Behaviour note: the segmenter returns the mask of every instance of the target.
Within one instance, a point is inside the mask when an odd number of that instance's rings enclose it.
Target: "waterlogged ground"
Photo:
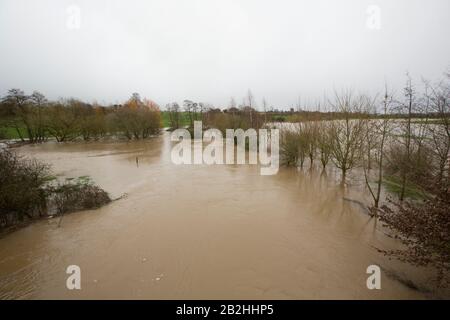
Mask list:
[[[221,165],[217,166],[194,165],[176,166],[170,160],[170,142],[167,134],[144,142],[80,143],[59,144],[53,143],[22,147],[19,152],[51,163],[55,172],[66,177],[89,176],[114,197],[127,196],[98,210],[74,213],[64,217],[61,227],[57,227],[57,219],[42,220],[0,239],[0,298],[65,299],[79,298],[190,299],[204,298],[261,299],[348,299],[397,299],[426,298],[424,294],[405,285],[397,279],[420,279],[416,270],[384,258],[373,247],[391,248],[397,245],[367,216],[358,204],[344,199],[365,200],[363,184],[356,182],[345,190],[340,186],[333,170],[324,175],[318,170],[281,169],[275,176],[260,176],[258,166]],[[368,290],[366,286],[366,268],[374,263],[382,268],[381,290]],[[81,290],[67,290],[67,265],[78,265],[81,269]]]

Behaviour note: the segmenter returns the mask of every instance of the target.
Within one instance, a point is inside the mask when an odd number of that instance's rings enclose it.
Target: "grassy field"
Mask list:
[[[162,122],[162,126],[165,127],[170,127],[169,114],[170,113],[166,111],[162,111],[161,114]],[[180,115],[180,124],[181,126],[185,126],[189,125],[189,120],[188,113],[184,112],[181,112]]]
[[[0,120],[0,139],[18,139],[20,138],[18,133],[17,132],[16,128],[11,126],[11,122],[3,120],[4,121]],[[19,129],[21,133],[24,138],[28,138],[27,137],[26,131],[24,127],[20,128]]]

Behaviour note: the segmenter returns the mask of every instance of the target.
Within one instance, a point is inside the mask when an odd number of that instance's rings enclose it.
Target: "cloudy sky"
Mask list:
[[[250,0],[104,0],[69,1],[61,0],[0,0],[0,94],[4,94],[9,88],[17,87],[29,92],[36,89],[53,99],[60,97],[76,97],[89,101],[108,103],[122,102],[134,91],[152,99],[163,106],[169,102],[188,99],[226,106],[233,95],[239,104],[248,89],[252,90],[258,104],[265,97],[272,106],[286,108],[295,105],[300,97],[302,102],[311,102],[334,90],[349,89],[371,93],[382,90],[385,80],[392,87],[400,89],[405,80],[406,70],[419,81],[421,76],[431,79],[439,79],[444,71],[450,69],[450,0],[387,0],[383,1],[347,0],[286,0],[272,1]]]

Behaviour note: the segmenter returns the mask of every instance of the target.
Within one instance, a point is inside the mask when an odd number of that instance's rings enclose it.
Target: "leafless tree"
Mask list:
[[[342,183],[344,183],[349,170],[356,166],[361,156],[364,130],[364,125],[366,120],[358,116],[363,108],[366,101],[362,96],[354,98],[351,92],[347,92],[340,95],[338,94],[335,95],[335,100],[332,104],[336,112],[339,112],[343,119],[330,122],[331,132],[331,146],[332,160],[336,167],[341,170],[342,176]]]
[[[36,123],[35,128],[36,126],[35,133],[35,140],[40,142],[45,140],[45,130],[43,118],[44,116],[44,109],[48,101],[47,100],[45,96],[41,93],[37,91],[34,91],[30,97],[30,100],[36,110],[35,112],[36,116],[35,123]]]
[[[25,141],[25,138],[22,133],[20,129],[22,122],[26,127],[28,135],[31,133],[31,128],[28,121],[27,117],[28,113],[27,106],[29,98],[22,90],[13,88],[9,90],[6,96],[2,99],[3,103],[10,104],[12,107],[14,114],[18,118],[13,121],[13,125],[21,141]]]
[[[413,85],[412,80],[409,74],[407,74],[407,81],[406,85],[404,89],[405,101],[401,104],[401,108],[406,110],[407,117],[406,119],[406,123],[403,127],[403,136],[400,138],[403,140],[404,148],[404,157],[402,165],[400,166],[401,172],[401,190],[399,196],[400,200],[404,200],[407,181],[409,168],[411,167],[412,140],[413,133],[411,125],[412,119],[413,110],[415,103],[415,89]]]
[[[386,86],[382,103],[383,115],[382,119],[375,119],[368,122],[372,124],[367,126],[366,141],[371,140],[373,148],[368,147],[369,150],[367,162],[367,166],[363,165],[365,180],[368,189],[373,199],[375,211],[374,209],[373,211],[375,215],[379,206],[381,194],[381,190],[383,178],[383,171],[385,151],[385,145],[391,128],[391,119],[389,119],[389,115],[393,101],[393,94],[389,92]],[[374,151],[374,159],[377,166],[377,172],[376,189],[372,188],[369,179],[368,171],[370,164],[369,160],[372,156],[371,151]]]
[[[254,97],[250,89],[249,89],[247,93],[246,101],[249,112],[250,120],[250,124],[252,128],[254,125],[253,117],[254,103]]]
[[[316,154],[317,146],[318,135],[319,133],[318,131],[319,127],[316,121],[307,121],[303,123],[304,130],[304,134],[306,153],[310,160],[310,166],[312,169],[314,159]]]
[[[450,189],[450,74],[447,74],[445,79],[436,86],[430,88],[429,97],[431,110],[437,117],[437,121],[428,125],[428,130],[431,141],[432,148],[431,149],[437,161],[437,168],[435,178],[437,185],[439,185],[442,190]]]
[[[193,128],[195,119],[196,120],[198,120],[197,115],[198,107],[198,103],[194,102],[190,100],[184,100],[183,103],[184,110],[188,113],[190,128]]]
[[[317,138],[317,146],[319,151],[320,157],[320,161],[322,165],[323,170],[325,169],[330,159],[331,155],[332,148],[331,147],[331,137],[330,126],[329,122],[325,121],[321,121],[318,123]]]
[[[166,108],[168,112],[169,117],[169,121],[171,129],[178,129],[180,126],[180,106],[175,102],[174,102],[167,105]]]
[[[267,102],[265,98],[264,97],[262,101],[262,105],[264,116],[264,123],[267,124]]]

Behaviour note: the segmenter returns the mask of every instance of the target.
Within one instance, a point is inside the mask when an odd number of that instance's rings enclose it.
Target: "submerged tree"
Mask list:
[[[43,142],[46,138],[46,130],[44,121],[46,106],[48,105],[48,101],[44,95],[38,91],[34,91],[29,98],[32,105],[32,114],[34,126],[34,142]]]
[[[169,119],[169,124],[171,129],[176,129],[180,128],[180,106],[175,102],[172,103],[168,104],[167,103],[166,108],[168,113]]]
[[[316,121],[308,121],[303,124],[305,137],[304,135],[304,146],[306,149],[306,153],[309,158],[310,162],[310,167],[314,166],[313,165],[313,162],[316,154],[318,141],[318,133],[319,127]]]
[[[443,81],[439,83],[436,87],[431,87],[429,99],[430,99],[430,109],[437,117],[437,121],[427,126],[428,131],[431,142],[431,150],[436,160],[435,161],[434,179],[437,186],[442,190],[448,189],[450,185],[450,163],[449,159],[450,149],[450,73],[448,73]]]
[[[401,190],[399,196],[400,200],[404,200],[407,181],[409,171],[411,167],[412,140],[413,133],[411,124],[412,122],[412,115],[414,110],[415,102],[415,90],[412,81],[411,77],[407,74],[407,83],[404,89],[405,102],[401,104],[401,108],[406,111],[407,119],[406,117],[406,122],[403,126],[403,136],[401,137],[404,148],[403,159],[402,163],[400,167],[401,181]]]
[[[194,121],[199,120],[198,117],[198,110],[199,104],[190,100],[184,100],[183,103],[184,111],[187,112],[189,120],[189,127],[192,128],[194,127]]]
[[[349,170],[356,166],[361,156],[365,119],[360,116],[363,109],[367,102],[365,97],[361,96],[354,98],[351,92],[340,95],[336,94],[335,101],[333,105],[336,112],[339,112],[343,119],[330,122],[331,148],[332,160],[336,167],[340,169],[342,174],[342,183],[344,183],[347,174]]]
[[[366,185],[374,201],[374,212],[376,215],[376,210],[379,206],[381,195],[381,190],[383,178],[385,147],[390,129],[391,120],[389,118],[389,114],[393,99],[392,94],[388,92],[388,89],[386,88],[382,103],[383,113],[382,119],[369,121],[366,126],[367,130],[365,137],[366,145],[368,152],[366,161],[363,165],[364,174]],[[370,170],[370,159],[373,157],[377,167],[377,174],[376,187],[374,190],[369,181],[368,170]],[[375,153],[372,155],[372,150]]]
[[[81,101],[75,99],[61,100],[51,104],[46,110],[46,116],[45,120],[47,131],[59,142],[64,142],[76,139],[80,133],[81,122],[84,105]]]
[[[153,102],[149,100],[141,100],[138,94],[133,94],[131,98],[122,106],[120,106],[114,115],[114,122],[118,132],[122,134],[129,139],[144,139],[152,135],[158,134],[160,132],[161,124],[161,117],[159,107]]]
[[[317,145],[322,166],[323,171],[325,169],[331,157],[331,150],[332,152],[331,143],[331,134],[330,125],[327,121],[322,121],[318,123],[317,138]]]

